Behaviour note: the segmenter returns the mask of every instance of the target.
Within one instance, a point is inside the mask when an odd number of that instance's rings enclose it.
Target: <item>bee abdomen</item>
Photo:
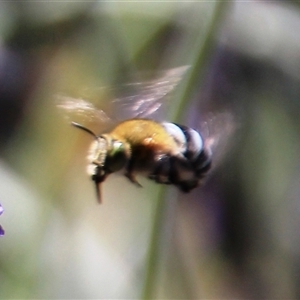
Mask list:
[[[202,180],[211,167],[211,154],[205,149],[203,140],[200,133],[189,127],[172,123],[165,123],[162,124],[169,135],[173,137],[178,147],[180,154],[176,155],[166,155],[158,159],[156,167],[153,173],[148,177],[151,179],[159,183],[176,185],[178,188],[184,192],[188,192],[201,184]]]
[[[211,167],[211,156],[204,148],[200,153],[197,158],[192,160],[188,158],[184,159],[177,157],[170,160],[171,164],[171,171],[170,175],[171,183],[175,185],[184,192],[188,192],[202,184],[203,180],[207,174]]]
[[[195,130],[191,128],[186,126],[173,123],[164,122],[162,124],[170,136],[172,136],[179,148],[179,151],[189,160],[195,160],[202,151],[204,146],[203,140],[200,134]]]

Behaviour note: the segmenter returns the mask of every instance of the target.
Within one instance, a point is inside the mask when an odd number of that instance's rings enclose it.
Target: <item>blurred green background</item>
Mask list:
[[[177,2],[6,2],[0,1],[0,202],[5,210],[0,222],[6,233],[0,240],[0,299],[136,299],[143,298],[180,299],[298,299],[300,295],[300,206],[299,197],[300,101],[300,16],[299,3],[290,1]],[[227,111],[236,129],[230,136],[220,128],[220,135],[225,142],[216,151],[217,163],[205,186],[196,189],[187,195],[179,194],[173,186],[164,191],[158,185],[141,178],[143,189],[138,189],[123,177],[111,175],[103,185],[103,205],[96,204],[94,187],[85,172],[85,157],[91,137],[71,127],[56,107],[53,95],[62,92],[79,98],[84,90],[134,82],[142,72],[168,69],[190,64],[190,70],[168,102],[167,118],[197,128],[207,115],[215,115]],[[109,108],[112,94],[99,93],[88,99],[101,109]],[[101,129],[95,126],[93,130],[100,134]]]

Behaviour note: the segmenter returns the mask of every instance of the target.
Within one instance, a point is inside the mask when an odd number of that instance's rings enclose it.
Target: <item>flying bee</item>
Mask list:
[[[118,104],[125,103],[134,108],[135,117],[121,122],[108,132],[97,135],[91,130],[75,121],[72,125],[90,134],[94,140],[91,144],[88,154],[88,165],[87,172],[95,183],[98,202],[101,203],[101,196],[100,185],[110,174],[121,171],[135,185],[140,186],[136,176],[142,175],[160,184],[174,185],[184,192],[188,192],[200,185],[212,164],[212,139],[205,141],[203,137],[198,131],[186,126],[168,122],[160,122],[147,118],[149,111],[156,111],[160,105],[160,100],[176,86],[186,67],[168,70],[160,79],[143,85],[141,92],[137,96],[121,99],[117,99]],[[104,114],[103,112],[95,109],[93,105],[83,100],[60,96],[58,106],[67,110],[99,114]]]
[[[188,192],[198,186],[211,165],[211,153],[205,149],[202,137],[198,132],[185,126],[165,122],[161,123],[148,119],[129,119],[117,125],[110,133],[102,134],[98,136],[84,126],[74,122],[72,124],[92,135],[95,138],[90,147],[88,158],[88,173],[96,185],[98,201],[101,202],[100,185],[107,177],[110,174],[118,171],[123,170],[126,177],[134,184],[141,186],[136,178],[136,174],[141,174],[158,183],[165,184],[172,184],[176,186],[184,192]]]

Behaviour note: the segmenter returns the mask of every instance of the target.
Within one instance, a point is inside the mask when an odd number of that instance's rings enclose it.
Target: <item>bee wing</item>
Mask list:
[[[118,121],[130,118],[142,118],[153,117],[155,113],[159,111],[166,97],[178,84],[189,67],[187,66],[180,67],[160,72],[156,79],[121,85],[117,88],[102,87],[90,89],[86,88],[83,92],[84,97],[89,98],[97,93],[101,94],[104,90],[112,94],[117,92],[123,96],[118,97],[111,101],[113,107],[109,116],[102,110],[97,108],[91,103],[81,98],[76,98],[61,94],[55,96],[56,105],[61,110],[63,110],[68,121],[77,121],[79,118],[81,123],[91,122],[101,124],[101,129],[104,130],[104,128],[110,126]]]
[[[222,159],[226,154],[229,148],[232,143],[233,134],[236,129],[237,125],[236,121],[232,113],[225,111],[227,112],[216,113],[218,114],[211,113],[207,116],[206,121],[202,124],[201,129],[201,133],[204,139],[204,146],[207,151],[212,154],[213,160],[213,166],[219,165]]]
[[[182,67],[175,68],[160,72],[160,75],[156,79],[129,84],[123,85],[123,88],[130,90],[129,94],[113,100],[114,105],[118,106],[120,108],[120,112],[121,118],[142,118],[153,117],[159,110],[165,101],[167,96],[171,93],[181,80],[186,71],[188,70],[189,66],[180,66]],[[119,120],[120,116],[117,117]]]
[[[80,123],[95,123],[104,125],[105,124],[107,125],[112,123],[112,119],[102,110],[97,108],[91,103],[87,101],[80,98],[76,98],[60,94],[56,94],[55,97],[55,102],[58,109],[62,111],[64,115],[68,122],[75,121],[79,120]]]

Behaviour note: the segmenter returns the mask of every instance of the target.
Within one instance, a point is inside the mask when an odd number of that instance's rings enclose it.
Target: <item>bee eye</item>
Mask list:
[[[120,152],[123,152],[124,150],[124,146],[122,142],[113,140],[112,142],[111,149],[109,153],[110,156],[113,156]]]
[[[108,169],[112,172],[118,171],[119,170],[123,168],[127,160],[127,157],[123,143],[119,141],[112,141],[111,149],[110,150],[107,156],[106,161],[106,165]]]

